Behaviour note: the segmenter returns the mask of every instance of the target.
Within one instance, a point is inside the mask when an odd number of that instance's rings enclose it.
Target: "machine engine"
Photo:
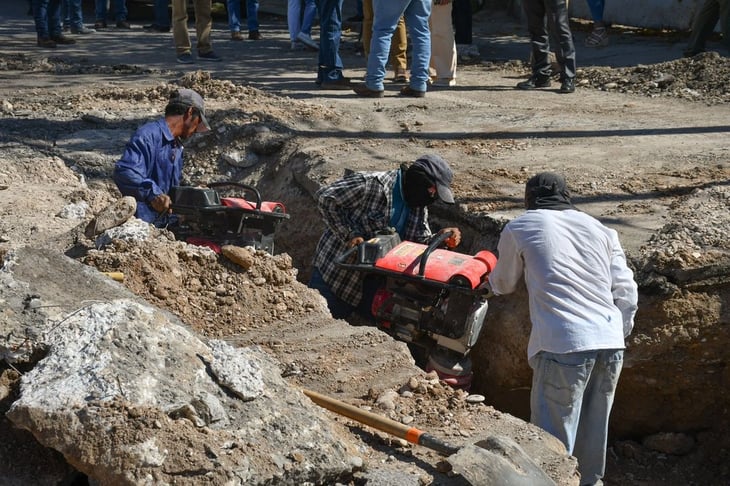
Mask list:
[[[173,213],[179,220],[173,231],[178,238],[192,244],[207,246],[219,253],[221,246],[229,244],[240,246],[250,246],[274,254],[274,234],[277,226],[284,220],[290,217],[282,203],[262,201],[260,194],[253,186],[230,182],[209,183],[208,187],[198,187],[180,186],[171,188],[170,194]],[[222,197],[217,190],[224,187],[249,194],[250,200],[239,194],[235,194],[229,197]]]
[[[372,301],[372,312],[378,327],[399,340],[407,342],[417,360],[427,371],[436,370],[442,379],[458,387],[467,388],[471,382],[471,362],[468,354],[480,336],[487,312],[489,289],[486,278],[498,260],[490,251],[481,251],[473,256],[438,248],[451,234],[441,235],[429,245],[401,241],[397,234],[386,234],[376,236],[343,255],[337,262],[342,266],[353,270],[381,275],[384,283]]]

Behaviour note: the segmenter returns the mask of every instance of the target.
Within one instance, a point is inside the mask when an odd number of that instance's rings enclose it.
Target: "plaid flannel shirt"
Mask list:
[[[335,264],[335,259],[347,250],[346,243],[357,236],[361,236],[366,240],[376,235],[378,231],[391,227],[390,221],[393,208],[393,192],[397,179],[399,169],[384,172],[364,173],[353,173],[318,191],[316,195],[318,206],[327,227],[318,243],[313,263],[320,271],[325,281],[339,298],[354,306],[358,305],[362,297],[362,284],[365,274],[355,271],[342,269]],[[410,208],[404,232],[400,235],[402,239],[422,243],[426,243],[432,234],[428,221],[428,208],[422,208]]]

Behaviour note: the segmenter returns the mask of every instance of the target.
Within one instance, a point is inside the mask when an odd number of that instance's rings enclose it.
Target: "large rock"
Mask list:
[[[36,321],[3,319],[3,336],[24,334],[46,354],[22,379],[20,395],[6,414],[15,425],[30,431],[41,444],[59,451],[72,466],[104,484],[194,484],[203,478],[215,484],[302,484],[306,482],[328,483],[350,473],[354,462],[354,445],[333,433],[330,420],[299,391],[283,382],[276,360],[258,348],[234,348],[221,341],[205,343],[172,316],[128,296],[122,287],[106,283],[97,271],[98,297],[116,292],[118,298],[104,302],[75,302],[73,287],[69,287],[63,313],[54,312],[55,318],[41,318],[44,309],[56,308],[55,292],[28,294],[29,286],[12,274],[31,264],[34,274],[43,267],[43,251],[25,250],[13,255],[3,274],[0,296],[6,303],[24,306],[26,314],[36,314]],[[79,264],[67,263],[81,275],[89,273]],[[34,327],[32,337],[25,331]],[[48,290],[55,286],[46,280]],[[70,282],[76,279],[66,272]],[[12,348],[3,342],[2,349]]]

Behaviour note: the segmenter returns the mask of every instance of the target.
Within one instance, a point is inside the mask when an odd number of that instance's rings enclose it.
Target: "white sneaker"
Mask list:
[[[318,43],[314,41],[311,37],[303,32],[298,32],[296,39],[303,44],[311,49],[316,50],[320,49]]]

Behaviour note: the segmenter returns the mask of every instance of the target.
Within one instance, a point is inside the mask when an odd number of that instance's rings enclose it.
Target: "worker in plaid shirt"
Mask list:
[[[316,194],[318,206],[327,227],[316,248],[313,264],[313,271],[309,286],[320,291],[327,301],[334,318],[346,318],[355,311],[369,318],[372,298],[380,285],[379,278],[372,275],[364,277],[362,273],[337,267],[335,259],[348,250],[375,236],[379,231],[394,228],[402,240],[426,243],[433,236],[429,226],[427,206],[439,200],[452,205],[454,201],[450,186],[453,175],[446,161],[437,155],[423,155],[409,166],[404,164],[397,170],[368,173],[352,173],[322,189]],[[446,241],[448,246],[455,247],[460,243],[461,235],[457,228],[444,228],[436,234],[452,231],[454,235]]]

